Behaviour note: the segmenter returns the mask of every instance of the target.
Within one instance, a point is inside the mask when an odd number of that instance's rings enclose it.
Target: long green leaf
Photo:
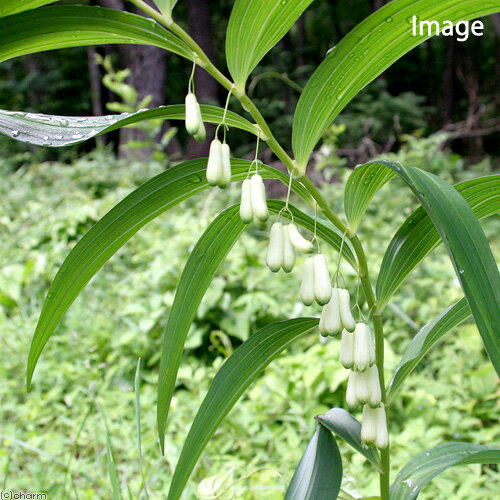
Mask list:
[[[0,133],[20,141],[42,146],[61,147],[80,143],[99,135],[138,122],[151,119],[185,120],[185,105],[170,105],[132,113],[125,113],[118,115],[109,115],[94,117],[76,117],[58,116],[12,111],[0,110]],[[226,122],[228,126],[237,128],[258,135],[258,130],[250,121],[231,111],[226,111]],[[202,104],[201,108],[203,121],[216,124],[221,123],[224,113],[222,108]]]
[[[192,60],[194,55],[185,43],[153,21],[138,15],[100,7],[70,6],[51,6],[38,9],[30,10],[0,19],[0,62],[22,55],[44,51],[78,46],[122,43],[154,45]]]
[[[388,387],[387,401],[389,405],[404,381],[413,371],[426,354],[438,343],[447,332],[459,325],[471,316],[471,310],[465,298],[452,305],[431,322],[424,326],[410,342],[404,353],[400,362],[397,366]]]
[[[287,32],[313,0],[236,0],[232,10],[227,30],[226,43],[226,57],[229,70],[239,91],[244,91],[247,78],[263,57]]]
[[[45,345],[71,305],[81,291],[102,266],[143,226],[167,210],[193,195],[209,187],[205,179],[206,159],[199,159],[182,163],[162,173],[148,181],[134,191],[111,210],[87,232],[71,251],[56,275],[45,300],[30,347],[27,370],[27,381],[29,387],[38,358]],[[232,160],[233,181],[243,180],[252,162],[242,160]],[[264,178],[274,178],[288,184],[288,176],[276,169],[262,164],[258,170]],[[302,185],[295,181],[291,185],[295,193],[309,200],[309,194]]]
[[[487,352],[496,370],[500,375],[500,345],[497,328],[500,323],[500,274],[485,235],[472,209],[458,191],[435,175],[416,168],[407,166],[396,162],[378,161],[398,174],[412,190],[439,233],[444,243],[481,335]]]
[[[379,274],[376,286],[379,309],[383,309],[392,296],[410,273],[426,256],[442,242],[438,231],[423,207],[419,207],[406,220],[399,229],[391,241],[385,253]],[[455,188],[467,202],[478,219],[486,218],[500,212],[500,175],[494,175],[479,178],[456,184]]]
[[[190,326],[194,319],[199,305],[220,265],[246,227],[239,215],[239,205],[235,205],[222,212],[208,227],[198,241],[188,259],[179,282],[164,334],[160,365],[158,385],[157,419],[160,442],[163,451],[165,435],[165,429],[169,406],[172,397],[186,339]]]
[[[0,5],[0,17],[11,15],[24,11],[34,9],[40,6],[56,2],[58,0],[1,0]]]
[[[165,437],[165,429],[181,359],[189,329],[200,303],[218,268],[244,229],[238,215],[238,205],[220,214],[203,234],[189,257],[179,282],[164,335],[160,367],[158,391],[157,419],[160,444],[163,449]],[[317,222],[317,235],[338,250],[342,247],[344,257],[354,266],[356,262],[351,248],[347,244],[342,245],[342,235],[335,229]],[[289,204],[289,210],[281,215],[285,218],[293,218],[296,223],[312,231],[315,226],[315,220]],[[284,201],[268,200],[269,213],[280,213],[285,205]]]
[[[500,11],[500,1],[466,0],[393,0],[374,13],[358,25],[329,52],[326,58],[313,74],[299,100],[294,120],[293,131],[293,149],[299,169],[305,170],[311,153],[325,131],[335,118],[359,91],[410,50],[429,38],[429,36],[413,36],[411,22],[414,15],[420,20],[434,20],[442,23],[445,19],[454,22],[473,19]]]
[[[323,425],[317,425],[315,432],[309,443],[303,456],[293,476],[284,500],[335,500],[338,496],[340,489],[342,478],[342,463],[339,448],[332,434]]]
[[[349,222],[349,228],[351,233],[355,233],[366,211],[367,207],[375,194],[380,189],[391,179],[398,174],[382,164],[374,163],[369,163],[356,167],[349,177],[345,189],[344,204],[346,216]]]
[[[377,469],[380,473],[382,471],[379,454],[377,450],[363,444],[361,440],[361,423],[347,411],[341,408],[333,408],[323,415],[318,415],[316,418],[319,423],[341,438],[371,462]]]
[[[390,488],[390,500],[414,500],[419,494],[422,489],[436,476],[448,468],[456,465],[467,464],[493,464],[500,463],[500,449],[474,444],[457,442],[453,442],[439,445],[427,451],[420,454],[405,465]]]
[[[298,318],[279,322],[268,325],[254,334],[240,346],[235,351],[225,362],[215,377],[190,429],[174,472],[167,500],[175,500],[179,499],[195,465],[204,448],[222,420],[249,386],[282,351],[297,338],[317,326],[318,322],[317,318]]]

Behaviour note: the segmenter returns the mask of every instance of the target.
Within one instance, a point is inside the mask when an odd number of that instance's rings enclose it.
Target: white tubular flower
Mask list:
[[[244,223],[248,224],[252,222],[253,218],[253,215],[251,199],[251,190],[250,179],[245,179],[242,184],[241,198],[240,207],[240,217]]]
[[[300,289],[300,296],[302,301],[306,306],[310,306],[314,301],[315,297],[314,282],[314,268],[313,257],[309,257],[304,261],[303,270],[302,281]]]
[[[282,267],[284,259],[284,228],[282,224],[276,221],[271,227],[269,243],[266,261],[267,265],[272,272],[278,272],[281,267]]]
[[[329,335],[333,336],[338,334],[342,329],[340,318],[339,307],[339,300],[338,293],[337,289],[333,288],[331,298],[327,305],[324,306],[321,314],[320,325],[320,333],[324,335]]]
[[[353,407],[357,406],[359,402],[357,393],[359,392],[357,387],[358,383],[358,373],[350,371],[348,377],[347,387],[346,394],[346,401],[349,406]]]
[[[388,447],[389,443],[389,437],[387,425],[387,421],[385,407],[383,403],[381,403],[381,406],[375,410],[377,413],[377,424],[376,433],[375,446],[380,449],[384,449]]]
[[[222,165],[221,174],[219,182],[219,187],[224,188],[231,182],[231,167],[230,152],[230,148],[227,143],[223,143],[221,147],[221,159]]]
[[[381,401],[381,390],[379,378],[379,374],[377,366],[373,364],[368,370],[364,372],[360,372],[361,375],[365,375],[367,378],[367,382],[369,394],[368,398],[364,399],[363,403],[364,402],[368,403],[370,406],[375,407],[379,405]]]
[[[269,218],[269,214],[267,206],[265,186],[263,182],[262,178],[259,174],[255,174],[250,178],[251,184],[251,200],[253,213],[258,220],[265,222]]]
[[[206,129],[204,124],[201,120],[199,128],[195,135],[194,134],[194,139],[199,143],[203,143],[206,139]],[[200,121],[201,119],[201,113],[200,115]]]
[[[200,119],[201,113],[199,110],[199,105],[196,98],[195,93],[190,92],[186,95],[185,102],[185,124],[187,132],[191,135],[195,135],[198,131],[200,127],[201,120]]]
[[[354,363],[354,334],[349,332],[345,328],[342,332],[341,342],[340,361],[343,366],[348,369],[352,368]]]
[[[348,290],[344,289],[339,289],[340,316],[343,327],[350,332],[354,331],[356,324],[351,312],[350,303],[350,296]]]
[[[377,437],[378,415],[378,409],[371,408],[369,405],[365,404],[363,408],[363,412],[361,434],[361,439],[363,443],[368,444],[375,444]]]
[[[290,240],[289,233],[289,224],[283,227],[284,232],[284,236],[283,259],[283,263],[282,267],[285,272],[288,273],[292,271],[294,267],[296,258],[295,249]]]
[[[353,334],[354,338],[354,347],[353,352],[354,370],[359,371],[365,371],[376,362],[375,348],[370,329],[365,323],[357,323]]]
[[[214,139],[211,144],[210,148],[208,161],[206,175],[207,180],[210,185],[214,186],[219,184],[221,180],[222,168],[222,144],[218,139]]]
[[[332,290],[331,281],[328,269],[326,258],[323,254],[317,254],[313,257],[314,267],[314,293],[316,301],[319,305],[325,305],[330,301],[332,294]]]
[[[288,230],[291,242],[297,251],[304,253],[311,253],[314,249],[312,242],[306,239],[300,234],[296,225],[292,223],[288,226]]]

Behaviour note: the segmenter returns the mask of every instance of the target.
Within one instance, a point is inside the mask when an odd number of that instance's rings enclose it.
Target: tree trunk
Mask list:
[[[189,32],[211,60],[214,61],[216,56],[213,38],[212,19],[209,2],[209,0],[186,0]],[[218,104],[218,83],[204,70],[198,67],[195,73],[195,82],[196,94],[199,102],[206,104]],[[187,158],[195,158],[208,155],[209,146],[214,130],[214,126],[207,126],[207,139],[204,143],[200,144],[191,138],[188,143],[186,154]]]

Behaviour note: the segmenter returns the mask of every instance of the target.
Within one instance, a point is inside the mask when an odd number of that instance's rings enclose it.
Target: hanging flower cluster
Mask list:
[[[363,405],[363,416],[361,438],[364,443],[382,449],[388,446],[388,434],[385,408],[383,404],[373,336],[369,326],[363,322],[356,323],[351,310],[349,290],[343,288],[333,287],[325,255],[320,252],[318,243],[317,254],[305,258],[299,295],[302,301],[308,307],[315,302],[323,307],[319,324],[319,330],[322,336],[336,336],[341,333],[340,362],[349,371],[346,398],[348,405],[353,407]],[[277,220],[271,227],[266,263],[270,270],[275,273],[282,269],[288,274],[293,270],[296,260],[296,251],[307,255],[314,251],[313,243],[302,236],[293,221],[287,224],[280,222],[282,211]],[[244,223],[264,224],[269,218],[265,186],[262,178],[258,171],[259,163],[258,159],[259,139],[257,139],[256,156],[246,178],[242,184],[240,208],[240,217]],[[211,143],[206,173],[208,184],[225,188],[231,181],[230,149],[226,141],[226,131],[225,118],[231,94],[230,90],[227,101],[222,122],[217,129]],[[186,97],[186,130],[193,136],[204,139],[206,134],[202,119],[201,111],[192,88],[193,68],[188,95]],[[286,205],[283,210],[287,211],[292,179],[290,176]],[[224,132],[223,143],[218,138],[218,131],[222,125]],[[250,177],[250,171],[255,164],[255,172]],[[317,238],[315,229],[313,240]]]

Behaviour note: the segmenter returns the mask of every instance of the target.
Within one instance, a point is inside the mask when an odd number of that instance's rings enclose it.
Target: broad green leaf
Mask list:
[[[376,287],[379,310],[382,310],[410,272],[434,249],[442,242],[438,231],[423,207],[419,207],[406,220],[399,229],[391,241],[385,253],[377,281]],[[492,175],[471,180],[456,184],[455,188],[467,202],[478,219],[485,218],[500,212],[500,175]]]
[[[357,263],[355,253],[349,240],[345,238],[343,233],[334,226],[317,221],[316,224],[317,236],[326,242],[338,252],[342,246],[342,257],[355,269],[357,269]],[[281,215],[284,219],[291,221],[293,216],[293,222],[301,226],[311,232],[314,232],[315,224],[315,219],[305,214],[290,203],[288,207],[291,212],[283,211]],[[268,200],[268,208],[271,213],[278,214],[285,206],[284,202],[277,200]],[[341,243],[344,238],[344,244]]]
[[[173,304],[169,316],[163,339],[159,373],[158,388],[157,419],[161,449],[164,447],[166,421],[171,399],[173,394],[186,339],[191,324],[194,320],[199,305],[220,265],[242,233],[246,226],[241,220],[239,213],[239,203],[223,211],[208,227],[198,241],[188,258],[177,288]]]
[[[81,291],[102,266],[143,226],[164,212],[193,195],[209,187],[205,179],[206,159],[199,159],[182,163],[149,180],[130,194],[112,209],[87,232],[71,251],[63,263],[50,287],[39,318],[30,348],[27,371],[27,381],[29,387],[37,361],[45,345],[71,305]],[[251,162],[243,160],[232,160],[233,181],[245,179]],[[261,164],[259,171],[263,178],[273,178],[288,184],[288,176],[273,167]],[[291,188],[300,196],[309,201],[309,194],[302,185],[294,181]]]
[[[34,9],[40,6],[56,2],[58,0],[0,0],[0,17],[2,17],[18,13],[24,11]]]
[[[99,135],[143,120],[156,119],[185,120],[185,105],[170,105],[132,113],[125,113],[118,115],[109,115],[94,117],[76,117],[58,116],[12,111],[0,110],[0,133],[20,141],[42,146],[61,147],[80,143]],[[226,112],[226,122],[228,126],[237,128],[258,135],[258,130],[250,121],[231,111]],[[201,105],[202,115],[205,122],[217,124],[221,123],[224,112],[222,108],[206,105]]]
[[[485,235],[472,209],[458,191],[435,175],[417,168],[406,166],[398,162],[378,161],[373,163],[384,165],[398,174],[414,193],[443,240],[462,288],[467,299],[487,352],[496,370],[500,375],[500,344],[498,340],[497,328],[500,323],[500,274]]]
[[[218,268],[244,229],[238,214],[239,205],[225,211],[209,226],[196,245],[187,262],[179,282],[164,335],[160,367],[158,393],[157,420],[160,444],[163,449],[165,437],[165,430],[171,401],[186,339],[197,310]],[[317,222],[317,235],[339,251],[342,246],[344,256],[355,268],[356,262],[352,249],[346,244],[342,245],[342,236],[336,228],[331,228],[319,222]],[[294,222],[313,232],[315,224],[315,220],[289,204],[289,212],[283,213],[283,218],[291,218],[293,213]],[[269,212],[277,214],[286,206],[284,202],[276,200],[268,200]]]
[[[248,340],[238,347],[235,351],[225,362],[215,377],[200,407],[187,436],[173,475],[167,500],[175,500],[179,499],[201,453],[221,422],[249,386],[278,355],[297,338],[316,327],[318,323],[317,318],[298,318],[269,324],[251,336]]]
[[[354,234],[357,230],[369,203],[378,190],[385,185],[388,181],[396,176],[395,172],[385,167],[385,165],[376,163],[372,164],[369,163],[356,167],[350,176],[346,184],[345,191],[344,204],[346,216],[349,222],[349,226],[350,232]]]
[[[390,490],[390,500],[414,500],[419,494],[422,489],[436,476],[448,468],[456,465],[469,464],[495,464],[500,463],[500,450],[486,446],[474,444],[457,442],[442,444],[418,455],[404,466],[393,483]]]
[[[244,91],[247,78],[263,57],[287,32],[313,0],[236,0],[231,13],[227,30],[226,43],[226,55],[228,67],[236,85],[238,91]]]
[[[293,476],[284,500],[335,500],[339,494],[342,478],[342,463],[339,449],[335,440],[330,431],[323,426],[318,424],[314,434],[305,451]]]
[[[292,143],[295,156],[299,169],[305,170],[311,153],[325,131],[335,118],[359,91],[405,54],[430,37],[412,35],[412,15],[422,20],[449,21],[469,20],[500,11],[500,1],[464,0],[392,0],[359,24],[333,48],[328,53],[325,59],[313,74],[300,97],[294,119]]]
[[[100,7],[72,6],[51,6],[27,11],[0,19],[0,62],[19,56],[44,51],[79,46],[122,43],[151,45],[159,47],[192,60],[193,54],[186,44],[167,30],[151,20],[138,15]]]
[[[347,411],[341,408],[333,408],[323,415],[319,415],[315,418],[319,423],[338,436],[364,456],[381,472],[381,467],[379,454],[377,450],[373,448],[365,446],[361,441],[361,423]]]
[[[411,374],[418,364],[429,351],[433,347],[438,343],[447,332],[459,325],[471,316],[470,308],[465,298],[463,298],[438,316],[434,320],[423,327],[413,338],[406,349],[400,362],[397,366],[388,387],[387,399],[387,403],[390,404],[407,376]]]

